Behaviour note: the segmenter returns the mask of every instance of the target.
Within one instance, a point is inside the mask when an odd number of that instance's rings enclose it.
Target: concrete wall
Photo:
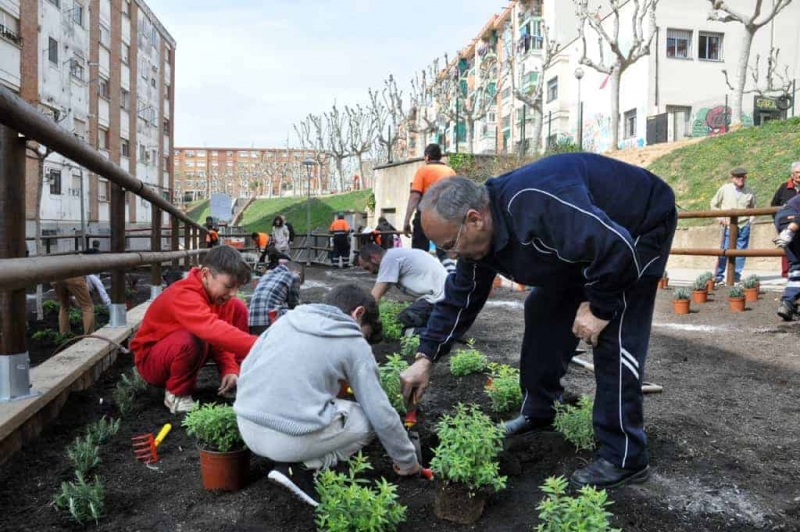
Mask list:
[[[398,230],[402,230],[402,226],[406,211],[410,188],[414,175],[418,169],[426,164],[423,159],[413,159],[408,161],[377,167],[375,169],[374,185],[373,189],[375,197],[375,208],[368,220],[369,225],[375,227],[378,217],[385,216]],[[410,240],[402,236],[404,246],[410,246]],[[388,209],[394,209],[394,215],[384,212]]]

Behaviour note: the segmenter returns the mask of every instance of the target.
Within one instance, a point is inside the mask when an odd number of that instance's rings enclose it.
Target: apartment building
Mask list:
[[[563,141],[582,143],[585,149],[603,153],[611,148],[611,84],[608,76],[580,63],[584,46],[578,35],[574,3],[566,0],[513,0],[498,14],[493,16],[472,40],[441,71],[440,76],[458,81],[462,89],[459,102],[449,100],[449,113],[442,113],[436,98],[428,99],[427,115],[436,117],[439,129],[425,138],[413,138],[413,145],[436,140],[451,152],[494,153],[518,152],[523,141],[530,150],[534,116],[529,103],[515,93],[518,87],[524,95],[531,95],[538,84],[543,84],[541,143]],[[651,52],[625,71],[620,81],[619,147],[630,147],[726,132],[732,111],[733,91],[727,86],[723,70],[734,76],[746,34],[742,24],[708,21],[708,3],[695,0],[660,0],[658,7]],[[750,65],[760,56],[759,87],[766,87],[766,65],[771,50],[780,49],[778,72],[790,81],[800,75],[800,4],[792,3],[754,36],[750,56]],[[758,125],[768,120],[796,115],[790,100],[755,95],[751,70],[742,108],[744,125]],[[619,45],[625,50],[632,41],[632,2],[622,4]],[[480,90],[491,96],[491,102],[471,125],[469,111],[453,112],[458,105],[462,110]],[[589,3],[609,32],[614,21],[606,1],[596,0]],[[560,50],[543,70],[545,28],[549,39],[558,43]],[[600,54],[597,35],[587,27],[587,56],[598,62]],[[753,7],[751,0],[731,0],[727,3],[740,12],[752,13]],[[487,58],[497,63],[496,70],[479,68]],[[611,52],[604,46],[606,61]]]
[[[173,152],[175,167],[175,201],[179,206],[195,200],[208,198],[215,193],[224,193],[234,198],[265,197],[307,194],[309,185],[312,195],[328,193],[330,170],[329,165],[325,163],[325,157],[320,157],[315,152],[299,149],[208,147],[177,147]],[[322,160],[323,164],[315,164],[312,168],[312,177],[309,184],[307,169],[302,162],[308,158]]]
[[[175,41],[143,0],[0,0],[0,82],[49,115],[62,127],[99,150],[110,160],[170,198],[173,187],[172,147],[174,114],[174,81]],[[43,161],[43,184],[40,195],[39,159],[29,152],[26,171],[27,192],[26,201],[27,233],[32,237],[37,213],[41,216],[42,233],[46,235],[69,235],[84,232],[102,234],[109,232],[110,185],[107,181],[57,154],[49,154]],[[126,219],[131,226],[151,224],[150,205],[129,193],[126,208]],[[62,245],[71,248],[71,243],[63,240]]]

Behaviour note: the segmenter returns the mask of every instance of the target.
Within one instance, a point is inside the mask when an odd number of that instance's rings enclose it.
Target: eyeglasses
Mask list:
[[[456,248],[457,248],[463,229],[465,225],[467,215],[465,214],[460,225],[456,238],[452,244],[448,245],[440,246],[436,246],[438,250],[447,253],[452,253],[457,252]]]

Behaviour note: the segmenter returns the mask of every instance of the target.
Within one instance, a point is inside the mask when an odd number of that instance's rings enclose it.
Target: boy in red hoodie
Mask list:
[[[212,248],[206,255],[201,268],[193,268],[186,278],[173,284],[153,301],[146,313],[141,326],[130,344],[136,366],[144,380],[155,386],[166,388],[164,403],[173,414],[189,412],[196,404],[191,396],[200,370],[209,356],[216,362],[221,378],[220,395],[233,391],[237,383],[240,364],[258,337],[249,334],[247,306],[235,296],[239,287],[250,282],[250,270],[238,251],[228,245]]]

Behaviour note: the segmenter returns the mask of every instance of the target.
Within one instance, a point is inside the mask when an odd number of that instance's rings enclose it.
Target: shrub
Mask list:
[[[550,144],[546,147],[545,154],[550,155],[564,153],[573,153],[582,151],[578,145],[573,142],[571,138],[562,138]]]
[[[402,389],[400,379],[400,373],[410,366],[399,354],[388,355],[386,362],[379,366],[379,373],[381,385],[393,407],[402,414],[407,411],[402,393]]]
[[[742,287],[737,285],[733,285],[735,286],[731,286],[728,290],[728,294],[730,298],[739,298],[744,296],[744,291]]]
[[[706,282],[710,281],[714,279],[714,275],[711,271],[707,271],[705,272],[704,272],[698,276],[698,279],[702,278],[705,282]]]
[[[406,507],[398,503],[397,487],[382,479],[371,487],[365,479],[355,478],[359,474],[373,468],[360,452],[349,460],[348,473],[327,469],[318,474],[315,483],[320,502],[315,511],[317,516],[315,521],[319,530],[332,532],[369,531],[379,532],[395,530],[397,525],[405,521]]]
[[[55,314],[59,312],[60,306],[59,302],[51,300],[42,302],[43,311],[45,315]]]
[[[577,406],[558,403],[555,404],[556,415],[554,421],[554,426],[558,432],[562,433],[565,439],[576,446],[578,450],[591,450],[595,448],[594,432],[592,419],[593,401],[589,396],[582,396],[579,401]]]
[[[205,449],[218,452],[227,452],[241,449],[245,447],[238,428],[236,415],[231,406],[215,404],[207,404],[188,412],[181,425],[187,429],[187,434],[196,438],[200,446]]]
[[[61,345],[76,337],[74,333],[68,331],[63,334],[56,333],[54,340],[57,345]]]
[[[674,292],[674,300],[686,300],[690,299],[691,295],[688,289],[686,288],[677,288]]]
[[[53,329],[49,328],[44,329],[33,332],[32,339],[44,343],[58,343],[55,341],[59,338],[59,333]]]
[[[456,376],[463,376],[485,370],[488,364],[486,356],[477,349],[472,348],[459,350],[450,358],[450,366],[452,374]]]
[[[410,336],[405,336],[401,338],[401,352],[403,356],[410,357],[415,355],[418,350],[420,342],[420,339],[418,335],[412,335]]]
[[[83,319],[82,312],[75,308],[70,308],[68,312],[69,322],[71,325],[76,326],[83,324]]]
[[[537,526],[537,532],[621,532],[621,529],[611,528],[608,519],[612,514],[605,509],[613,502],[607,501],[607,494],[605,490],[597,490],[592,487],[582,487],[577,497],[571,497],[567,495],[568,481],[563,477],[549,477],[541,488],[547,496],[537,507],[539,519],[543,522]]]
[[[489,397],[492,403],[492,409],[496,412],[500,413],[520,408],[522,401],[522,394],[519,379],[519,370],[504,364],[497,364],[493,363],[488,365],[491,371],[491,377],[485,388],[485,392]]]
[[[695,280],[693,284],[693,290],[698,291],[703,291],[707,290],[707,280],[704,275],[699,275]]]
[[[99,451],[99,447],[88,434],[86,438],[76,438],[72,444],[67,447],[67,454],[70,460],[73,464],[77,473],[84,474],[89,472],[99,464],[100,460],[98,455]]]
[[[117,434],[120,426],[120,420],[109,419],[104,416],[102,418],[88,425],[86,430],[87,438],[97,444],[101,445],[107,442],[113,436]]]
[[[460,403],[456,406],[455,415],[445,414],[437,424],[437,432],[440,443],[434,450],[435,456],[431,462],[431,468],[446,481],[463,483],[473,491],[486,487],[498,491],[506,487],[506,477],[499,475],[499,466],[496,460],[498,454],[503,448],[503,429],[497,425],[475,405],[465,405]]]
[[[97,524],[104,511],[104,487],[96,476],[92,483],[87,483],[80,472],[76,472],[76,482],[62,482],[61,491],[54,499],[54,504],[58,509],[69,511],[70,515],[76,522],[83,524],[91,519]]]
[[[383,331],[384,339],[391,341],[400,339],[403,331],[403,327],[397,319],[398,314],[407,307],[407,304],[386,300],[381,300],[379,308],[381,321],[383,326]]]
[[[744,279],[742,283],[743,287],[748,289],[757,288],[760,284],[760,278],[756,275],[751,275]]]

